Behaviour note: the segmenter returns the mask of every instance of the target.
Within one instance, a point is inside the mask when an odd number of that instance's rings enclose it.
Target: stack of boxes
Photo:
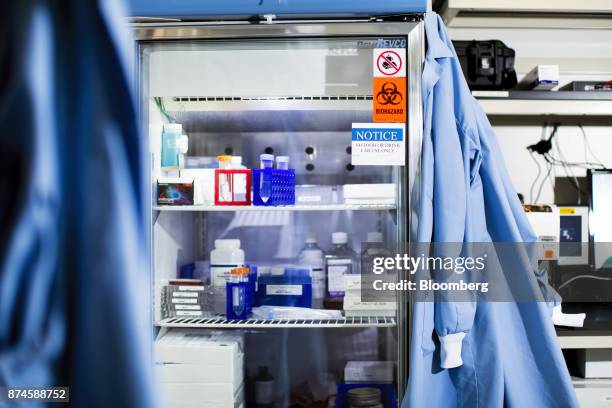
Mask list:
[[[170,408],[207,408],[230,407],[239,408],[244,406],[244,334],[238,331],[210,331],[179,329],[173,329],[160,335],[155,343],[156,372],[166,399],[164,406]]]
[[[161,318],[180,317],[202,317],[206,315],[210,307],[212,301],[211,296],[211,288],[208,286],[203,286],[201,281],[193,280],[174,281],[170,284],[162,287],[161,298]]]
[[[380,292],[374,291],[372,283],[374,278],[375,280],[377,275],[369,275],[365,276],[355,274],[355,275],[344,275],[345,285],[345,293],[343,303],[343,308],[345,317],[394,317],[396,314],[397,304],[393,294],[388,291]]]

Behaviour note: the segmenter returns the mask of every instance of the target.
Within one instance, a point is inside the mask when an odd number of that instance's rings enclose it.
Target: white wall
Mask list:
[[[452,40],[482,40],[497,39],[501,40],[516,51],[516,61],[515,65],[519,79],[537,64],[556,64],[560,65],[561,84],[576,80],[612,80],[612,30],[560,29],[543,29],[509,28],[501,29],[479,28],[450,28],[449,32]],[[525,147],[537,142],[542,135],[542,127],[522,126],[517,121],[517,126],[496,126],[495,130],[509,171],[517,191],[523,194],[527,203],[530,199],[530,189],[538,169]],[[559,147],[568,162],[596,161],[590,154],[586,160],[582,133],[578,127],[560,127],[558,134]],[[591,147],[596,156],[608,167],[612,167],[612,127],[592,126],[584,126]],[[552,203],[554,196],[551,183],[546,181],[538,203]],[[574,176],[584,176],[587,171],[579,168],[572,168]],[[553,170],[559,176],[565,176],[565,170],[560,166]],[[546,172],[545,160],[538,156],[542,172]],[[559,158],[559,154],[555,149],[554,155]]]

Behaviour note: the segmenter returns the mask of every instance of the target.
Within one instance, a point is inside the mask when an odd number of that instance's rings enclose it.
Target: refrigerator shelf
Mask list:
[[[157,323],[157,327],[194,328],[212,329],[227,328],[239,328],[243,329],[250,328],[348,328],[375,327],[396,327],[396,317],[348,317],[343,319],[329,320],[318,320],[290,319],[268,320],[255,319],[241,320],[228,320],[223,317],[205,318],[195,318],[173,317],[171,318],[163,319]]]
[[[337,96],[298,96],[276,97],[162,97],[165,108],[168,112],[198,112],[207,111],[211,112],[244,111],[278,110],[282,111],[325,110],[364,110],[371,111],[373,106],[373,95],[339,95]]]
[[[168,206],[170,205],[155,206],[152,208],[156,211],[194,212],[215,212],[252,211],[352,211],[372,211],[393,210],[397,209],[396,205],[388,204],[328,204],[326,205],[302,205],[280,206],[269,207],[265,206],[217,206],[195,205]]]

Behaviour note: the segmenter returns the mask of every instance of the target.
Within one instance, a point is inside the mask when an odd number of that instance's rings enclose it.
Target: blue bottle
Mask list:
[[[179,165],[180,145],[180,141],[182,133],[182,125],[173,123],[171,124],[164,124],[164,127],[162,135],[161,152],[161,167],[166,170],[171,169],[178,169]]]

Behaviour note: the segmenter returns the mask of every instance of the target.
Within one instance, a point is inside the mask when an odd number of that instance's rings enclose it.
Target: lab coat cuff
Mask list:
[[[451,334],[444,336],[438,336],[441,344],[441,367],[447,369],[461,366],[463,363],[461,356],[462,345],[462,341],[466,333],[460,332],[458,333]]]
[[[553,308],[552,316],[553,324],[557,326],[574,327],[583,327],[584,321],[586,317],[586,313],[572,314],[567,314],[562,312],[561,305],[558,305]]]

